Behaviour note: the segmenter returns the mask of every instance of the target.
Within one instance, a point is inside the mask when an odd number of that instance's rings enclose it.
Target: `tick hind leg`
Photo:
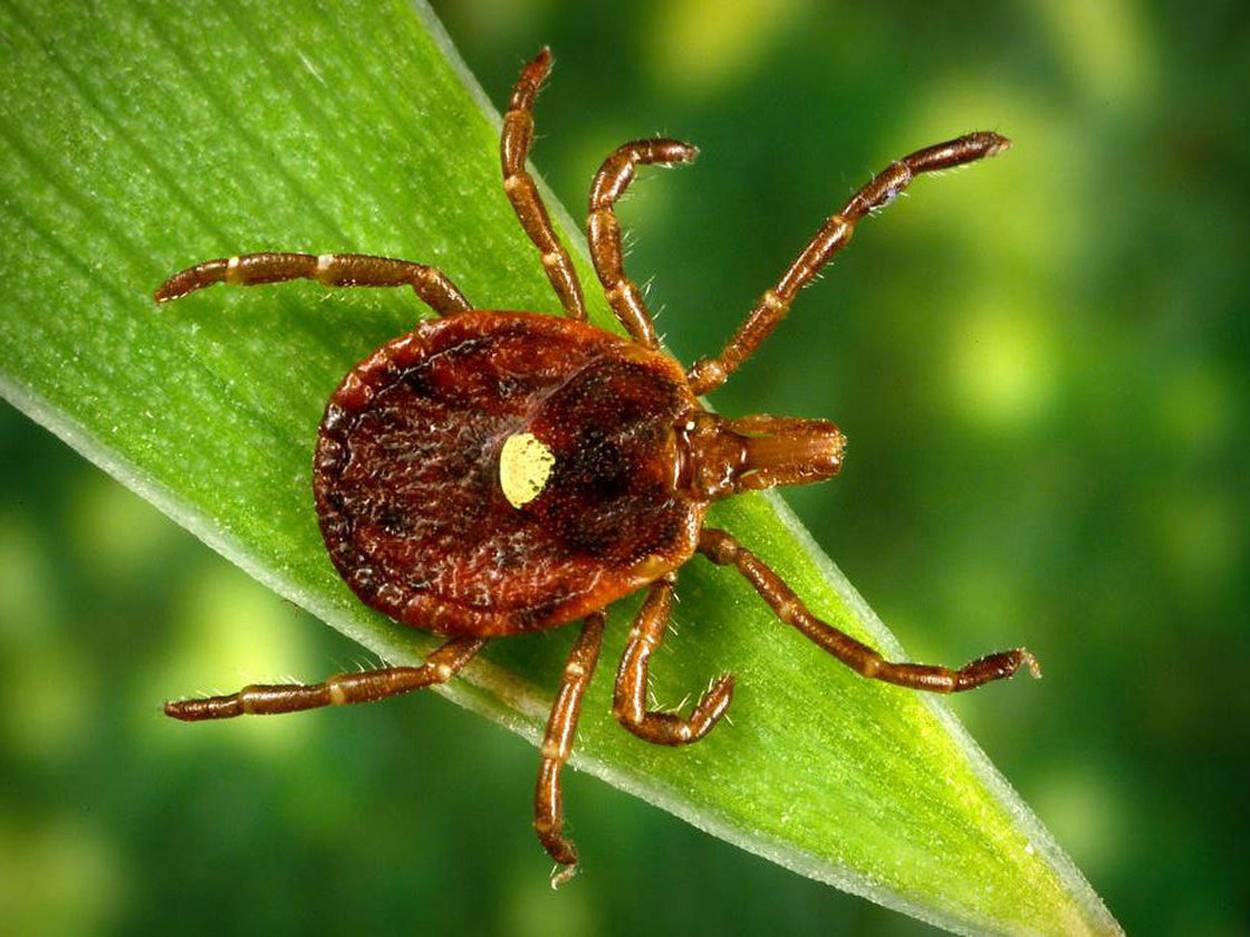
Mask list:
[[[613,712],[624,727],[645,741],[666,745],[681,745],[697,741],[708,733],[726,711],[731,701],[734,683],[732,675],[721,676],[700,699],[688,720],[674,713],[646,710],[649,679],[648,669],[650,657],[661,641],[670,617],[674,581],[670,576],[651,585],[648,595],[634,622],[616,677]]]
[[[164,303],[217,283],[247,286],[274,283],[298,279],[309,279],[331,287],[359,286],[370,287],[392,287],[411,286],[421,300],[442,316],[450,316],[470,311],[472,306],[452,281],[436,268],[403,260],[360,254],[329,254],[317,255],[283,252],[262,252],[206,261],[174,274],[153,293],[157,303]]]
[[[165,714],[185,722],[229,718],[244,715],[264,715],[284,713],[327,706],[371,702],[446,682],[471,660],[485,643],[485,638],[459,637],[447,642],[429,655],[423,665],[418,667],[390,667],[354,673],[338,674],[318,684],[251,685],[232,695],[168,702],[165,706]]]
[[[514,88],[503,122],[500,149],[504,188],[523,229],[540,252],[541,260],[550,282],[569,317],[584,320],[586,316],[581,285],[567,252],[555,234],[547,211],[534,181],[525,166],[534,131],[532,107],[541,85],[550,71],[552,59],[549,49],[543,48],[535,58],[525,66]]]
[[[550,714],[541,749],[541,760],[535,795],[534,829],[542,845],[560,867],[552,876],[552,887],[557,888],[576,874],[577,852],[571,840],[563,834],[564,816],[560,775],[564,766],[571,754],[584,694],[590,681],[599,655],[605,620],[603,612],[596,612],[585,619],[580,634],[569,655]]]
[[[736,567],[783,622],[795,627],[809,639],[863,676],[914,689],[943,693],[962,692],[995,680],[1011,677],[1023,666],[1027,667],[1035,678],[1040,676],[1040,669],[1033,655],[1023,648],[995,653],[971,662],[956,670],[943,667],[887,661],[876,651],[815,617],[778,574],[726,532],[704,528],[698,549],[714,563]]]
[[[1010,141],[993,132],[977,132],[917,151],[890,165],[859,190],[840,210],[829,218],[783,275],[775,286],[764,293],[718,356],[698,360],[687,375],[696,394],[701,395],[716,389],[755,351],[787,313],[798,291],[812,281],[818,273],[850,240],[856,225],[865,215],[890,203],[907,187],[916,175],[949,168],[995,155],[1010,146]]]
[[[635,176],[636,167],[641,164],[659,164],[692,163],[699,151],[693,146],[673,139],[648,139],[623,144],[606,159],[594,178],[589,199],[588,238],[592,259],[606,296],[617,317],[636,340],[649,347],[658,346],[653,323],[638,286],[624,273],[620,229],[613,206],[622,196]]]

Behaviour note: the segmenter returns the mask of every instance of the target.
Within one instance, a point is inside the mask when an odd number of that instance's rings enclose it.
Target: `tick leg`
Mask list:
[[[420,667],[391,667],[355,673],[338,674],[319,684],[252,685],[232,695],[168,702],[164,705],[166,715],[184,721],[195,721],[230,718],[242,715],[263,715],[284,713],[327,706],[371,702],[446,682],[466,664],[485,645],[485,638],[456,637],[431,653]]]
[[[637,736],[652,743],[675,746],[697,741],[709,732],[728,708],[732,697],[734,681],[732,675],[723,675],[700,699],[688,720],[673,713],[646,710],[649,658],[660,643],[669,621],[673,589],[672,575],[664,579],[654,582],[632,628],[616,677],[613,712],[622,725]]]
[[[549,280],[569,317],[584,320],[586,316],[581,285],[567,252],[555,234],[548,214],[535,183],[525,166],[534,131],[532,108],[534,100],[551,67],[552,57],[549,48],[543,48],[535,58],[525,66],[514,88],[503,122],[501,141],[501,159],[504,188],[523,229],[538,249]]]
[[[1010,677],[1022,666],[1027,666],[1034,677],[1041,676],[1038,663],[1030,652],[1021,648],[988,655],[954,670],[943,667],[885,661],[878,652],[816,618],[776,573],[725,531],[704,528],[698,549],[716,564],[736,566],[781,620],[795,627],[808,638],[863,676],[914,689],[942,693],[962,692],[994,680]]]
[[[794,298],[851,238],[856,225],[865,215],[890,203],[904,190],[916,175],[952,167],[997,154],[1011,145],[1009,140],[993,132],[977,132],[920,150],[890,165],[863,187],[836,213],[828,219],[773,288],[766,291],[717,357],[699,359],[690,370],[688,378],[696,394],[702,395],[719,387],[759,346],[787,313]]]
[[[604,613],[598,612],[586,617],[580,634],[569,655],[548,722],[541,751],[542,758],[536,787],[534,827],[539,840],[552,858],[562,867],[552,876],[552,888],[558,888],[576,874],[577,852],[572,842],[563,835],[564,812],[560,779],[561,772],[571,753],[583,697],[598,659],[605,620]]]
[[[301,279],[314,280],[326,286],[412,287],[420,299],[443,317],[470,311],[472,306],[451,280],[436,268],[402,260],[359,254],[315,254],[264,252],[206,261],[174,274],[153,293],[157,303],[164,303],[217,283],[247,286]]]
[[[620,321],[637,341],[649,347],[656,347],[657,342],[653,324],[638,286],[624,274],[620,230],[613,207],[632,181],[638,164],[658,164],[691,163],[699,152],[694,146],[671,139],[651,139],[626,143],[613,152],[603,163],[593,181],[589,200],[588,237],[592,259],[608,300]]]

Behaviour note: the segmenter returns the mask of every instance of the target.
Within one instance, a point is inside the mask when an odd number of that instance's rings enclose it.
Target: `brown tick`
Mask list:
[[[1011,144],[994,132],[977,132],[918,151],[886,167],[831,216],[772,288],[766,290],[719,356],[699,360],[688,372],[660,348],[639,288],[623,271],[620,229],[613,208],[642,164],[690,163],[698,151],[674,139],[627,142],[606,158],[590,189],[588,231],[589,250],[608,301],[630,336],[629,340],[587,324],[580,283],[525,165],[533,134],[532,103],[552,64],[546,48],[522,70],[504,117],[501,147],[503,186],[564,308],[565,318],[526,312],[476,310],[441,271],[409,261],[353,254],[258,253],[207,261],[175,274],[154,293],[161,303],[218,282],[247,286],[306,277],[327,286],[409,287],[440,316],[383,345],[349,372],[328,402],[316,449],[312,479],[321,529],[333,564],[361,601],[396,620],[448,638],[422,665],[336,675],[316,685],[249,686],[230,696],[169,702],[165,713],[187,722],[378,700],[450,680],[491,638],[582,622],[555,697],[541,751],[533,827],[559,869],[553,885],[573,875],[578,853],[563,831],[560,771],[570,755],[582,698],[596,664],[608,604],[641,588],[647,588],[616,676],[613,713],[625,728],[647,742],[681,746],[706,736],[730,705],[734,678],[721,676],[686,716],[647,709],[648,662],[664,636],[678,570],[696,553],[740,572],[781,619],[860,674],[909,688],[947,693],[967,690],[1037,664],[1023,648],[989,655],[957,669],[886,661],[878,652],[816,618],[777,574],[729,534],[703,525],[709,503],[741,492],[828,479],[841,468],[845,438],[830,421],[761,415],[730,419],[706,411],[697,398],[721,386],[776,327],[797,294],[848,241],[861,218],[892,201],[917,175],[993,156]]]

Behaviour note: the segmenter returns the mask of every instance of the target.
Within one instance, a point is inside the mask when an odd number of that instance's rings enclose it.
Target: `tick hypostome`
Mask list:
[[[439,316],[381,347],[348,373],[326,406],[312,471],[316,506],[331,561],[363,602],[399,621],[448,638],[422,665],[336,675],[316,685],[250,686],[233,695],[168,703],[165,712],[184,721],[272,713],[379,699],[449,680],[491,638],[583,621],[546,726],[533,823],[542,844],[559,865],[554,884],[573,875],[577,853],[564,833],[560,773],[570,754],[582,698],[597,660],[607,604],[644,587],[647,591],[617,671],[613,712],[624,727],[646,741],[667,745],[691,743],[709,732],[731,703],[733,677],[721,676],[686,715],[647,710],[648,661],[665,634],[677,570],[698,551],[711,562],[736,567],[780,618],[862,675],[915,689],[956,693],[1037,665],[1025,649],[995,653],[956,669],[887,661],[872,649],[815,617],[775,571],[727,532],[703,526],[708,504],[740,492],[828,479],[841,468],[845,438],[830,421],[763,415],[727,419],[702,409],[697,398],[717,388],[753,353],[788,311],[793,298],[848,241],[861,218],[890,202],[920,173],[949,168],[998,153],[1010,142],[993,132],[978,132],[917,151],[885,168],[832,214],[774,286],[766,290],[719,355],[699,360],[688,372],[659,347],[641,292],[623,270],[620,230],[613,208],[642,164],[690,163],[697,150],[674,139],[627,142],[605,159],[590,189],[588,230],[591,257],[609,303],[631,337],[624,339],[586,323],[581,285],[525,164],[533,133],[531,106],[552,62],[546,49],[523,69],[504,117],[501,150],[504,189],[563,306],[565,317],[476,309],[440,270],[407,261],[353,254],[256,253],[208,261],[173,275],[154,295],[160,303],[220,281],[243,286],[305,277],[329,286],[411,287]]]

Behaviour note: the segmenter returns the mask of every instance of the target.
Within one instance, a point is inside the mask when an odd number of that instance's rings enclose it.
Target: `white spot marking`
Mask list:
[[[504,494],[510,504],[519,509],[539,495],[548,481],[556,459],[550,448],[530,432],[512,434],[504,443],[500,455],[500,483]]]

